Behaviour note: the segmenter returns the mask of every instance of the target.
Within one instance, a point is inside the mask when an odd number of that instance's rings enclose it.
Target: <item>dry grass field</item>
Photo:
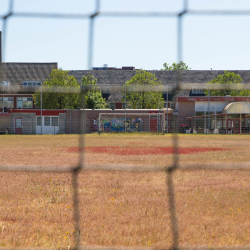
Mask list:
[[[166,185],[167,173],[160,171],[135,172],[129,171],[86,170],[79,173],[79,187],[81,223],[80,239],[83,246],[108,246],[153,247],[159,248],[170,247],[172,243],[172,239],[168,198],[168,191]],[[250,245],[250,184],[249,180],[250,171],[244,170],[212,170],[179,170],[175,172],[173,178],[176,207],[176,216],[178,220],[180,246],[207,246],[211,247],[245,245]],[[0,247],[49,247],[55,249],[74,247],[74,234],[71,174],[67,173],[7,172],[0,172],[0,212]],[[84,163],[89,166],[108,165],[147,166],[153,169],[157,167],[171,166],[173,162],[171,153],[172,135],[130,134],[99,135],[93,134],[85,136],[85,142],[86,152],[84,156]],[[1,166],[9,166],[14,165],[22,167],[26,165],[57,166],[73,166],[78,164],[78,135],[34,136],[2,135],[0,139]],[[250,137],[242,135],[179,135],[180,155],[180,164],[216,164],[222,166],[233,163],[248,163],[250,159],[249,149],[250,143]]]

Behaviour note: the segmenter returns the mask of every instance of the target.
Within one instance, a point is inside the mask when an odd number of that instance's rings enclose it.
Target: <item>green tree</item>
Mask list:
[[[250,91],[246,89],[243,89],[244,86],[241,84],[242,80],[242,79],[238,73],[238,75],[232,72],[230,72],[224,71],[224,74],[222,75],[220,74],[209,82],[207,83],[210,84],[211,84],[210,91],[210,96],[224,96],[228,95],[233,96],[248,96],[250,95]],[[222,84],[226,85],[224,89],[213,89],[213,84]],[[207,97],[209,94],[209,90],[205,90],[204,92]],[[237,89],[232,89],[232,87],[237,87]]]
[[[80,87],[76,79],[68,74],[68,71],[64,71],[61,69],[53,69],[48,79],[44,82],[42,87],[41,88],[45,90],[42,94],[42,107],[46,109],[76,109],[80,107],[81,100],[80,95]],[[34,95],[33,94],[34,101],[39,108],[40,108],[40,90],[36,91]],[[55,93],[52,91],[54,86],[55,87],[64,87],[63,89],[64,93]],[[78,94],[70,93],[70,88],[72,87],[79,88]]]
[[[82,95],[80,89],[80,85],[74,77],[69,75],[68,71],[64,71],[61,69],[57,70],[55,68],[51,73],[49,78],[43,83],[42,90],[42,104],[43,108],[48,109],[76,109],[82,107]],[[82,83],[85,87],[84,96],[84,100],[85,108],[93,109],[101,109],[106,107],[106,103],[102,96],[101,92],[96,85],[96,79],[92,76],[83,76]],[[40,108],[40,88],[33,96],[35,104]],[[63,87],[63,93],[52,91],[54,87]],[[73,88],[76,93],[72,93],[72,86]]]
[[[83,76],[82,80],[81,80],[83,85],[86,87],[84,98],[85,102],[85,108],[92,109],[105,109],[107,106],[107,104],[105,100],[102,96],[100,89],[96,86],[97,78],[96,80],[93,76],[87,75],[88,76]]]
[[[191,70],[191,68],[189,68],[187,64],[182,61],[179,62],[181,63],[172,63],[172,65],[170,65],[166,63],[163,64],[164,68],[164,69],[161,70]]]
[[[158,102],[159,104],[159,108],[163,108],[164,99],[162,98],[162,94],[160,91],[161,82],[155,77],[155,74],[153,74],[144,70],[137,70],[135,76],[133,76],[130,80],[125,83],[126,86],[123,90],[123,96],[125,97],[126,94],[126,101],[128,105],[129,108],[136,109],[157,109],[158,107]],[[158,89],[152,90],[152,88],[156,87],[158,85]],[[139,88],[139,90],[137,91],[133,91],[133,87],[134,89]],[[123,98],[124,102],[125,98]]]

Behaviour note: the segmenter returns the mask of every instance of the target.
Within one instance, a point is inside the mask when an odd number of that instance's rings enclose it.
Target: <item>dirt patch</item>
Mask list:
[[[110,154],[121,155],[151,155],[149,154],[158,155],[173,154],[174,152],[174,148],[172,147],[127,147],[107,146],[101,146],[97,147],[85,147],[84,150],[85,152],[98,153]],[[229,150],[227,149],[218,148],[210,147],[206,148],[190,147],[189,148],[179,147],[177,153],[180,154],[187,154],[200,153],[210,151],[218,151]],[[71,147],[66,149],[69,152],[79,152],[81,148],[77,147]]]

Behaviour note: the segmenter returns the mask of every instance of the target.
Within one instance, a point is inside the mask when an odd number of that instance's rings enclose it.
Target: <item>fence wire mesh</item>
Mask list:
[[[221,125],[223,118],[210,113],[208,118],[205,114],[178,122],[189,125],[168,132],[175,132],[171,135],[172,139],[172,162],[161,167],[154,167],[142,165],[110,164],[96,164],[86,163],[85,158],[85,141],[84,134],[89,132],[90,126],[86,126],[86,112],[84,109],[84,99],[83,102],[83,109],[79,111],[69,111],[62,119],[65,119],[65,128],[64,133],[73,134],[80,134],[78,143],[79,147],[78,153],[79,163],[74,166],[65,166],[55,165],[43,166],[38,164],[22,166],[16,165],[1,166],[0,170],[8,172],[12,171],[17,172],[38,172],[45,173],[49,172],[62,173],[69,173],[71,176],[72,198],[73,204],[72,216],[74,223],[74,249],[78,249],[82,246],[80,236],[82,230],[88,230],[80,228],[79,189],[79,185],[78,180],[80,171],[85,170],[105,170],[128,171],[165,171],[166,175],[165,183],[167,188],[168,209],[170,213],[171,231],[173,240],[172,246],[167,249],[207,249],[211,247],[179,247],[179,237],[178,218],[175,203],[175,187],[173,179],[174,173],[178,170],[207,170],[211,169],[216,170],[249,170],[249,164],[233,162],[229,164],[213,163],[180,163],[179,154],[179,144],[178,129],[183,129],[187,133],[198,133],[198,129],[203,131],[200,133],[213,133],[218,134],[220,129],[225,134],[234,129],[241,129],[233,126],[225,128]],[[96,9],[94,13],[89,15],[50,13],[26,13],[13,11],[14,4],[14,0],[9,0],[9,10],[7,14],[0,17],[3,22],[3,52],[6,48],[6,37],[8,34],[7,23],[10,18],[18,17],[31,18],[64,18],[90,19],[88,53],[88,69],[92,68],[94,33],[95,28],[94,23],[97,17],[148,17],[152,18],[163,17],[176,17],[178,21],[177,33],[178,37],[177,47],[178,61],[181,61],[182,57],[183,37],[182,39],[183,27],[183,17],[189,15],[250,15],[250,11],[204,11],[206,10],[193,11],[188,9],[188,0],[183,0],[183,10],[177,13],[163,12],[154,13],[118,12],[100,12],[100,0],[96,0]],[[59,86],[50,89],[43,88],[42,92],[67,93],[83,93],[87,89],[82,89],[75,87],[65,89]],[[178,80],[178,84],[171,86],[167,86],[167,91],[171,92],[175,95],[180,90],[190,89],[190,86],[182,83],[182,73],[179,71]],[[34,89],[23,89],[19,86],[11,86],[9,90],[4,86],[0,86],[0,91],[8,91],[9,93],[22,92],[33,92]],[[128,113],[126,118],[120,113],[110,115],[103,112],[102,115],[109,119],[114,116],[126,120],[134,116]],[[249,249],[249,246],[236,246],[234,247],[219,247],[216,249]],[[160,90],[155,88],[146,90],[158,92],[162,92],[166,91],[166,86],[161,86]],[[228,88],[228,85],[220,85],[213,85],[213,89],[223,89]],[[121,91],[123,87],[112,85],[113,91]],[[36,134],[33,124],[28,126],[32,134]],[[207,89],[207,84],[196,84],[201,89]],[[129,91],[142,91],[140,88],[132,86]],[[162,124],[163,120],[161,117],[159,130],[164,133]],[[139,116],[148,118],[151,115],[142,113]],[[1,75],[5,73],[4,65],[1,65]],[[249,133],[249,124],[244,128],[246,133]],[[32,119],[32,123],[36,124],[40,121]],[[249,89],[249,85],[245,84],[244,88]],[[108,249],[116,249],[118,248],[104,247]],[[86,246],[83,249],[93,249]],[[167,130],[171,128],[167,124]],[[208,119],[211,119],[208,126]],[[149,126],[149,122],[145,125]],[[54,202],[51,198],[50,202]],[[4,99],[0,101],[4,102]],[[12,124],[12,130],[14,129]]]

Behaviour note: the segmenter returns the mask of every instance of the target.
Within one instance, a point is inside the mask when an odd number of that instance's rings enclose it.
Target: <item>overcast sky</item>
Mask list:
[[[111,67],[133,66],[148,70],[161,69],[164,62],[171,64],[177,61],[177,17],[115,17],[100,17],[95,18],[94,29],[93,56],[92,66],[97,67],[107,64]],[[49,18],[43,18],[19,17],[14,15],[7,20],[7,32],[2,35],[6,38],[4,62],[57,62],[59,67],[68,70],[81,70],[88,69],[88,53],[89,19]],[[250,44],[250,15],[200,15],[186,14],[183,19],[183,51],[182,60],[195,70],[249,70]],[[95,0],[14,0],[14,12],[41,13],[91,14],[95,11]],[[101,0],[100,11],[122,12],[126,11],[137,12],[168,12],[177,13],[183,9],[183,0]],[[250,0],[189,0],[188,10],[237,10],[250,11]],[[9,0],[0,0],[0,15],[4,16],[8,12]],[[0,31],[4,22],[0,19]]]

